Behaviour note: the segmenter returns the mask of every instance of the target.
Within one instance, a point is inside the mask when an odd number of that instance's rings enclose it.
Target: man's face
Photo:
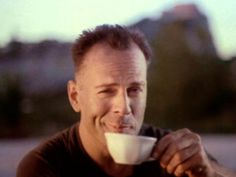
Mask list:
[[[147,83],[146,78],[147,66],[145,58],[140,49],[134,44],[128,50],[115,50],[105,44],[97,44],[92,47],[85,56],[85,59],[80,71],[76,74],[75,78],[76,98],[81,115],[80,127],[82,125],[89,135],[99,139],[104,139],[104,132],[116,132],[121,133],[136,134],[138,133],[143,122],[144,114],[146,103],[146,99]]]

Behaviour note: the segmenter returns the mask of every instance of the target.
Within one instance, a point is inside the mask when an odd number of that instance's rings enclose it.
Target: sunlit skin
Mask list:
[[[143,122],[146,103],[147,85],[147,64],[144,56],[140,49],[133,43],[129,49],[123,50],[116,50],[103,43],[97,43],[84,55],[85,59],[80,70],[75,72],[75,79],[68,82],[68,94],[70,102],[74,110],[81,113],[81,119],[79,124],[79,135],[86,151],[93,160],[108,174],[115,177],[126,177],[132,174],[133,166],[129,165],[120,165],[115,163],[109,154],[106,144],[104,132],[112,132],[134,134],[138,133]],[[203,147],[200,136],[187,129],[182,129],[170,133],[158,141],[153,150],[152,156],[157,159],[157,163],[169,173],[179,177],[186,174],[190,177],[217,177],[216,170],[219,167],[209,159]]]

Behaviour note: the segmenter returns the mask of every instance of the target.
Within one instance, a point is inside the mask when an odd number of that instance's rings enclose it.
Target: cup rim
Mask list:
[[[103,133],[105,134],[105,136],[109,135],[114,136],[119,136],[132,137],[130,138],[135,137],[139,136],[137,137],[143,139],[148,139],[153,141],[157,141],[157,138],[155,137],[140,135],[137,134],[137,135],[122,133],[108,132]]]

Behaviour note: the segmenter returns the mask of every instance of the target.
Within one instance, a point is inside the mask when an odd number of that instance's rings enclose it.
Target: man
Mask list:
[[[221,169],[219,165],[207,155],[204,149],[199,136],[187,129],[178,130],[174,132],[170,132],[152,127],[142,125],[143,123],[146,102],[147,86],[147,68],[150,62],[150,48],[140,33],[118,25],[113,26],[107,25],[97,26],[93,31],[85,31],[75,43],[73,49],[73,57],[75,65],[75,71],[74,80],[68,81],[68,95],[70,103],[75,112],[80,113],[80,121],[70,128],[59,133],[31,151],[21,162],[18,168],[17,177],[66,177],[85,176],[102,177],[111,176],[116,177],[139,176],[156,176],[160,177],[179,176],[185,175],[191,177],[211,177],[224,176],[231,176]],[[108,151],[104,134],[106,132],[112,132],[132,134],[136,135],[139,134],[150,136],[156,136],[159,140],[156,144],[152,156],[157,160],[143,163],[136,166],[116,164],[113,160]]]

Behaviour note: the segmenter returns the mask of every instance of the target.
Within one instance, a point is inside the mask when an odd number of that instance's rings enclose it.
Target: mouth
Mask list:
[[[123,124],[119,125],[115,124],[108,123],[110,124],[106,124],[106,132],[122,133],[127,133],[129,134],[135,131],[133,130],[135,129],[133,125],[127,124]]]

